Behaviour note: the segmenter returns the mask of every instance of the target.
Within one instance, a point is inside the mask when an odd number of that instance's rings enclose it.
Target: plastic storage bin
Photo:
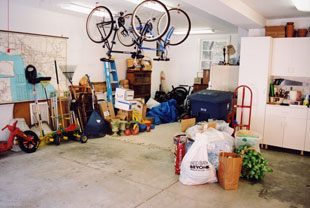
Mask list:
[[[198,121],[206,121],[211,118],[214,119],[224,120],[226,121],[227,120],[227,116],[230,111],[232,103],[233,93],[233,92],[222,91],[214,90],[203,90],[189,96],[189,99],[191,104],[191,108],[192,116],[196,117],[197,122]]]

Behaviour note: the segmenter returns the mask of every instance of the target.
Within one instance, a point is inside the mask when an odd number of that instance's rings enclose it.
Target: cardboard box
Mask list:
[[[107,90],[106,83],[104,82],[92,82],[94,89],[96,93],[101,92],[106,92]]]
[[[122,85],[122,88],[129,89],[129,80],[120,80],[119,83],[121,87]]]
[[[117,118],[119,118],[121,120],[127,121],[131,121],[132,119],[132,111],[128,111],[122,110],[120,109],[117,113]]]
[[[221,152],[220,155],[219,160],[218,177],[220,185],[226,190],[234,190],[238,188],[238,184],[242,167],[242,156],[235,153],[223,152]]]
[[[117,98],[115,101],[115,108],[117,108],[123,110],[130,111],[135,109],[137,104],[137,101],[120,100],[118,100]]]
[[[265,29],[265,36],[270,36],[274,38],[278,38],[285,37],[285,26],[266,26]]]
[[[121,100],[130,101],[134,99],[134,91],[129,89],[120,88],[116,88],[115,97],[116,100]]]
[[[207,128],[215,128],[216,130],[216,122],[203,122],[202,127],[202,131],[203,131]]]
[[[202,84],[209,84],[210,78],[210,69],[203,69],[203,77]]]
[[[104,103],[99,103],[99,107],[101,116],[107,121],[110,122],[113,120],[111,119],[115,119],[115,114],[113,106],[114,105],[110,102],[102,102]]]
[[[136,61],[137,66],[135,66],[134,59],[127,59],[127,69],[130,71],[140,71],[141,69],[141,61],[142,60],[138,59]]]
[[[188,128],[195,125],[196,123],[196,118],[191,118],[189,119],[185,119],[181,120],[181,131],[184,132],[188,129],[186,128]]]
[[[200,77],[196,77],[195,79],[194,77],[194,84],[202,84],[202,79],[204,79]]]
[[[145,104],[140,100],[136,100],[137,102],[137,106],[136,104],[135,110],[136,110],[142,115],[142,119],[145,120],[146,116],[147,105]]]

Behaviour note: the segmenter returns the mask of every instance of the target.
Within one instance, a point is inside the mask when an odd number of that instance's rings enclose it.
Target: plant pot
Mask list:
[[[294,37],[294,23],[292,22],[287,22],[286,29],[286,37]]]
[[[307,32],[308,32],[306,28],[301,28],[303,29],[298,29],[298,37],[306,37],[307,36]]]

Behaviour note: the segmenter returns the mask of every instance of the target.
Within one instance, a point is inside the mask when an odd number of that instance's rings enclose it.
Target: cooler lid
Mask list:
[[[232,101],[233,96],[233,92],[222,91],[216,90],[203,90],[193,94],[188,97],[190,100],[201,101],[207,101],[211,103],[219,103],[228,102]]]

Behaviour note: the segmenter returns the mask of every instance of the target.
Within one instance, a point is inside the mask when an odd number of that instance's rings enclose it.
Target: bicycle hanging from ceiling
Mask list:
[[[168,46],[174,46],[180,44],[186,40],[190,32],[191,24],[189,16],[182,10],[178,8],[168,9],[163,3],[157,0],[146,0],[139,4],[135,9],[133,13],[128,13],[124,15],[124,12],[120,12],[117,16],[113,17],[112,13],[106,6],[98,6],[92,10],[88,16],[86,24],[86,29],[88,37],[95,43],[104,43],[103,47],[108,49],[107,54],[109,58],[115,53],[130,54],[135,59],[139,59],[143,58],[143,50],[155,50],[160,57],[153,60],[162,60],[167,61],[167,50]],[[116,43],[116,36],[121,44],[127,47],[131,47],[134,46],[135,51],[123,51],[113,50],[113,47]],[[152,48],[143,46],[144,41],[151,42],[157,42],[157,48]],[[114,31],[111,42],[109,39],[113,32]],[[113,20],[117,17],[117,21]]]

